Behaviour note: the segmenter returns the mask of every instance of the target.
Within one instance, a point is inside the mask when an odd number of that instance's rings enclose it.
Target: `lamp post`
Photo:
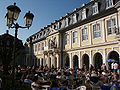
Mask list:
[[[12,82],[13,86],[11,87],[14,87],[14,81],[15,67],[15,60],[16,56],[15,58],[16,49],[16,45],[17,33],[19,28],[28,28],[29,30],[29,28],[32,24],[32,23],[34,16],[32,13],[31,14],[29,10],[28,13],[26,13],[24,17],[26,24],[25,26],[21,26],[17,23],[14,22],[17,20],[17,19],[21,11],[19,7],[16,6],[16,3],[13,4],[15,5],[11,5],[7,7],[7,11],[8,11],[5,17],[6,19],[6,24],[8,27],[9,28],[15,28],[15,36],[14,40],[13,55],[13,65],[12,78]]]

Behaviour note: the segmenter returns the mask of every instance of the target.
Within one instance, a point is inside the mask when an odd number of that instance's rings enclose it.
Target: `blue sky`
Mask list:
[[[22,26],[24,26],[25,25],[24,18],[23,18],[26,12],[31,11],[31,13],[33,13],[35,17],[34,18],[33,23],[29,30],[27,29],[19,29],[18,34],[18,38],[22,40],[24,44],[26,40],[26,38],[27,38],[31,35],[39,31],[40,31],[40,29],[48,25],[53,22],[55,21],[53,20],[58,20],[61,16],[65,16],[66,13],[69,13],[73,11],[75,7],[76,8],[80,8],[82,3],[87,3],[90,1],[88,0],[0,0],[0,35],[5,33],[7,29],[8,31],[9,30],[9,33],[13,35],[14,35],[14,29],[9,29],[8,28],[6,25],[6,23],[5,18],[4,18],[7,12],[7,11],[6,7],[13,4],[15,1],[17,5],[21,10],[21,12],[18,18],[17,22]]]

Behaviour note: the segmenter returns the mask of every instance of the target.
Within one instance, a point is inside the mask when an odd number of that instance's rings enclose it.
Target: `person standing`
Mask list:
[[[114,67],[114,62],[112,62],[111,66],[111,70],[113,73]]]
[[[106,70],[106,66],[104,62],[102,66],[101,67],[102,72],[103,71]]]
[[[39,90],[40,86],[38,82],[38,76],[36,74],[33,78],[33,82],[31,84],[31,89],[34,90]]]
[[[114,63],[114,69],[115,73],[117,73],[118,65],[118,63]]]

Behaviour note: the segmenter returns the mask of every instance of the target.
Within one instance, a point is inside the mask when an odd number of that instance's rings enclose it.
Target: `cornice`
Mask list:
[[[96,47],[107,46],[105,45],[117,44],[119,42],[115,41],[113,42],[109,42],[97,44],[93,45],[83,46],[80,47],[67,50],[62,50],[65,52],[71,51],[84,49]]]

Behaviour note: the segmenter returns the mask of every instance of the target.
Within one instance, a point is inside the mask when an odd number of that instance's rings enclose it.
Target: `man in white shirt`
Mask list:
[[[114,63],[114,69],[116,73],[118,68],[118,63]]]
[[[112,73],[114,69],[114,62],[112,62],[111,67]]]

